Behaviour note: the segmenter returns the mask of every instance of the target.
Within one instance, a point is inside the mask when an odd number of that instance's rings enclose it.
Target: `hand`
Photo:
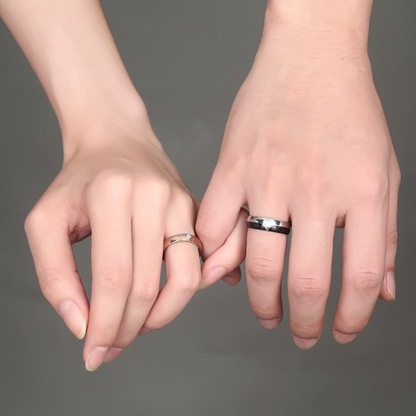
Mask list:
[[[334,227],[344,227],[342,289],[333,324],[334,338],[341,343],[351,342],[367,325],[378,297],[388,300],[395,298],[394,266],[397,241],[397,206],[400,172],[381,105],[373,83],[369,60],[364,46],[366,38],[365,32],[353,46],[349,39],[359,31],[343,31],[341,22],[336,33],[332,27],[308,27],[304,25],[276,24],[269,14],[260,48],[253,67],[236,98],[227,126],[219,160],[201,207],[196,228],[209,257],[203,267],[203,285],[208,286],[234,269],[243,258],[241,251],[242,243],[236,241],[235,234],[243,235],[241,221],[237,221],[241,206],[247,204],[252,215],[292,221],[293,225],[288,275],[290,322],[294,342],[303,349],[314,346],[321,335],[330,285]],[[286,235],[250,229],[247,235],[246,265],[248,292],[251,306],[263,327],[275,328],[282,320],[281,283],[286,245]],[[235,261],[226,263],[231,256]]]
[[[25,226],[41,288],[44,295],[61,316],[69,328],[77,337],[82,338],[87,330],[84,352],[87,370],[95,370],[105,361],[113,359],[132,343],[139,332],[143,333],[166,326],[180,313],[200,286],[200,262],[197,248],[192,244],[174,244],[165,251],[166,284],[159,293],[163,238],[182,233],[193,233],[198,203],[184,184],[177,171],[154,136],[149,123],[145,120],[137,130],[126,132],[111,128],[95,133],[95,140],[83,139],[72,155],[66,157],[62,170],[28,216]],[[71,245],[92,234],[92,292],[90,309],[76,265]]]

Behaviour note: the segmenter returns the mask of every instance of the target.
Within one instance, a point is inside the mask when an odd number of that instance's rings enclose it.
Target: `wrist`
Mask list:
[[[364,58],[368,56],[367,48],[368,36],[372,4],[372,0],[269,0],[265,16],[262,44],[267,43],[271,48],[286,49],[290,50],[295,49],[297,54],[302,55],[303,52],[311,56],[316,57],[327,54],[328,56],[341,55],[344,60],[347,56]]]
[[[122,149],[124,146],[134,142],[153,145],[161,147],[160,143],[153,132],[146,108],[138,93],[136,97],[124,97],[124,101],[121,96],[116,100],[97,102],[96,106],[90,109],[86,109],[84,113],[80,112],[66,121],[65,126],[62,130],[64,160],[64,164],[78,154],[98,151],[107,148]]]

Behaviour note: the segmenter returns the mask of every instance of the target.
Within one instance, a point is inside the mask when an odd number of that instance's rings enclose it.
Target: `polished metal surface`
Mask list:
[[[287,235],[290,233],[291,226],[290,222],[264,217],[252,216],[248,216],[246,224],[248,228],[284,234]]]
[[[180,234],[169,237],[164,240],[163,245],[163,249],[164,251],[170,246],[174,244],[184,242],[191,243],[198,247],[198,249],[201,256],[203,249],[203,245],[200,239],[198,238],[194,235],[188,233],[188,234],[184,233],[186,234]]]

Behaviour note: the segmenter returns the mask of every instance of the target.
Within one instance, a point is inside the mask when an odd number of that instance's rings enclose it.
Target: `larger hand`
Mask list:
[[[226,259],[235,254],[233,245],[227,242],[235,227],[241,205],[248,204],[251,214],[293,222],[288,279],[291,327],[295,343],[304,349],[315,345],[321,334],[330,284],[334,228],[344,227],[344,259],[342,289],[333,325],[334,337],[341,343],[349,342],[366,327],[378,296],[390,301],[395,295],[394,264],[397,234],[396,229],[397,203],[400,175],[398,165],[381,105],[373,83],[366,47],[369,11],[369,2],[363,2],[364,10],[358,10],[355,2],[331,2],[320,0],[304,10],[301,16],[286,3],[270,1],[263,39],[252,70],[236,98],[227,126],[218,164],[200,210],[197,231],[206,246],[206,254],[211,256],[204,265],[203,274],[204,284],[208,285],[237,266],[237,262],[230,264]],[[287,236],[250,229],[247,238],[246,268],[249,299],[253,311],[265,327],[274,328],[283,317],[280,289]],[[338,7],[338,17],[329,14]]]

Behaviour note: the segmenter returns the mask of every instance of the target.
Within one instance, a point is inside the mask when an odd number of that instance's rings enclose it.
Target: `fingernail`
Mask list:
[[[77,304],[69,299],[64,301],[59,305],[58,312],[61,317],[71,332],[79,339],[83,339],[85,335],[86,331],[86,321]]]
[[[333,334],[334,337],[337,342],[341,344],[346,344],[351,342],[357,337],[358,333],[352,334],[348,334],[342,333],[338,331],[334,331]]]
[[[147,334],[151,332],[151,330],[144,327],[142,327],[138,334],[139,335],[143,335]]]
[[[213,284],[224,276],[225,276],[226,272],[227,272],[225,268],[220,266],[216,267],[213,267],[215,268],[209,270],[204,274],[201,285],[201,289],[204,289]]]
[[[91,372],[94,371],[100,367],[104,361],[108,353],[109,349],[108,347],[95,347],[90,353],[87,358],[85,364],[86,369]]]
[[[277,327],[280,323],[281,322],[281,318],[266,319],[262,319],[258,318],[259,323],[265,328],[268,329],[273,329]]]
[[[112,347],[108,352],[104,360],[105,363],[112,361],[118,357],[123,351],[123,349],[121,348],[116,348]]]
[[[231,276],[224,276],[226,277],[222,277],[222,280],[229,285],[234,286],[238,284],[239,282],[239,280],[238,279]]]
[[[396,298],[396,290],[395,279],[395,275],[393,271],[389,271],[387,274],[387,289],[391,296],[392,296],[393,300]]]
[[[318,340],[315,338],[311,338],[305,339],[307,338],[302,338],[295,336],[293,336],[293,340],[296,345],[300,348],[303,349],[309,349],[316,345],[316,344]]]

